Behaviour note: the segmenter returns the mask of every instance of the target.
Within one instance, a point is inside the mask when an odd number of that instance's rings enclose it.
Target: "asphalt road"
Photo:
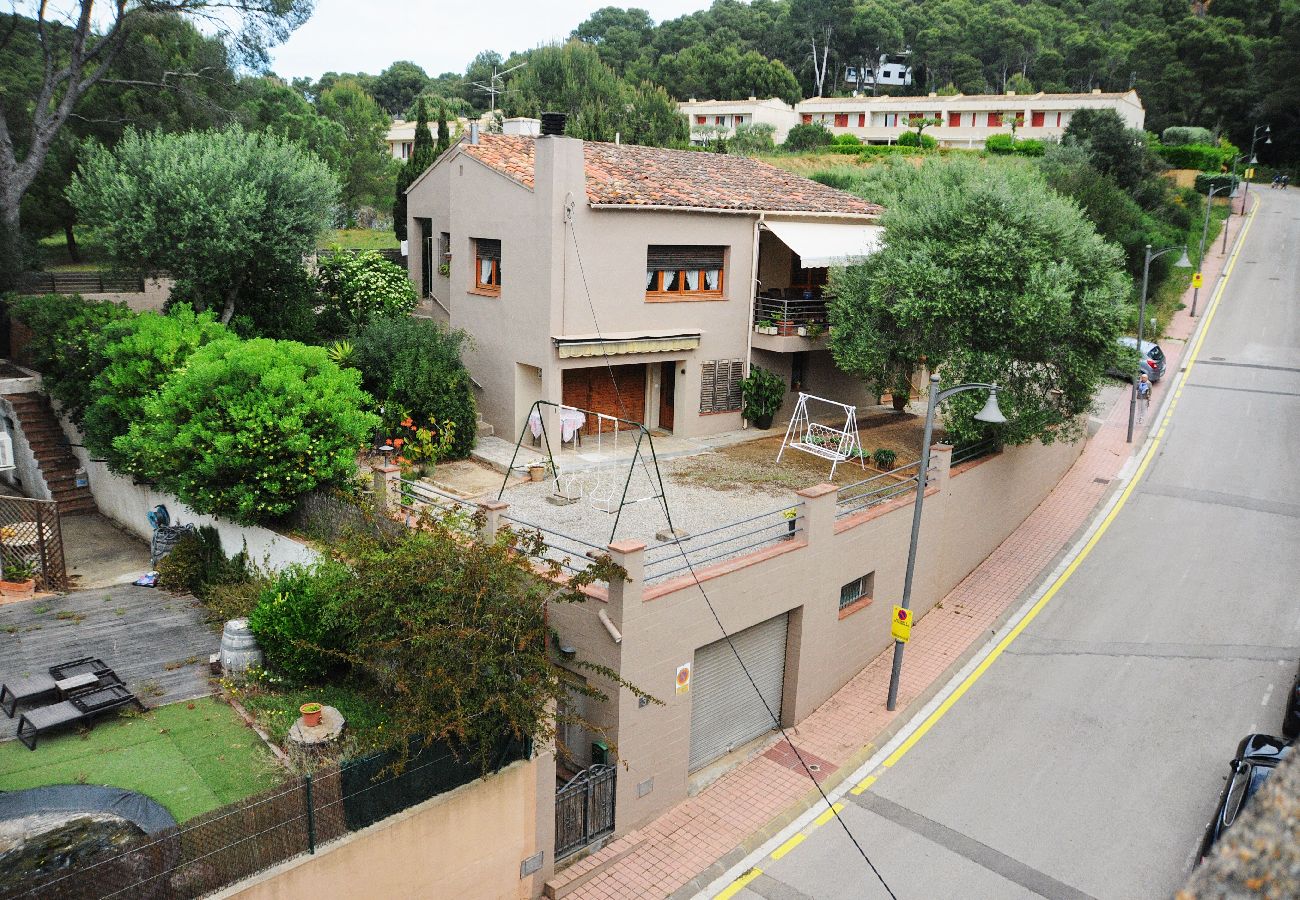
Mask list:
[[[844,796],[844,818],[899,898],[1145,898],[1169,896],[1183,883],[1219,795],[1235,745],[1248,731],[1278,732],[1286,690],[1300,654],[1300,453],[1300,192],[1262,191],[1258,211],[1157,453],[1093,550],[1029,626],[926,734],[864,793]],[[806,839],[778,859],[762,858],[761,871],[734,898],[880,898],[889,896],[833,821],[807,831]]]

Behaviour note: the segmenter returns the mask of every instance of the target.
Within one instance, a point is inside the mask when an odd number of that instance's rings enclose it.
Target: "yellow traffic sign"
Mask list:
[[[1193,275],[1192,284],[1193,288],[1200,288],[1203,283],[1202,273],[1198,272]]]
[[[1255,176],[1255,170],[1253,167],[1247,169],[1244,176],[1246,180],[1253,180]]]
[[[894,639],[905,643],[909,641],[913,618],[912,611],[896,604],[893,609],[891,632]]]

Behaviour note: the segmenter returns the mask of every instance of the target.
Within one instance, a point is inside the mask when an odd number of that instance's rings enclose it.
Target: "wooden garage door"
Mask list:
[[[613,378],[610,367],[604,365],[589,368],[564,370],[562,380],[563,404],[637,422],[644,418],[646,390],[646,367],[642,365],[612,366]],[[585,433],[595,433],[594,421],[585,429]]]
[[[692,707],[689,770],[693,772],[721,756],[776,727],[772,715],[779,717],[781,712],[788,623],[788,614],[783,614],[733,635],[734,651],[725,639],[698,649],[695,653],[691,681]],[[737,652],[753,680],[752,684],[736,658]]]

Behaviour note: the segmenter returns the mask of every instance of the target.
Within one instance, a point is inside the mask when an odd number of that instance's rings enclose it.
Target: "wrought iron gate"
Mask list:
[[[614,828],[616,769],[611,765],[596,764],[576,775],[557,791],[555,807],[556,824],[555,859],[560,859],[613,832]]]
[[[6,569],[20,567],[29,570],[40,590],[62,590],[67,588],[65,557],[57,502],[13,496],[0,496],[0,564]]]

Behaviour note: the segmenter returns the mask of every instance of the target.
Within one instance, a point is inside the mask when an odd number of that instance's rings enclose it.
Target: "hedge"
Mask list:
[[[1205,172],[1217,172],[1221,167],[1230,163],[1233,153],[1233,148],[1227,148],[1206,144],[1186,144],[1174,146],[1159,145],[1154,147],[1158,155],[1174,168],[1185,169],[1198,169]]]

